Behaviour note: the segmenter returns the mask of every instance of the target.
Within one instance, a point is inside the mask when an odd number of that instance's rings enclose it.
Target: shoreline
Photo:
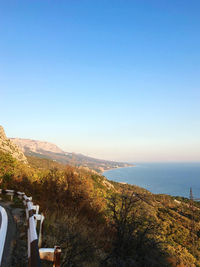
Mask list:
[[[168,163],[166,164],[146,164],[139,166],[135,164],[134,166],[128,166],[128,168],[137,166],[144,168],[131,169],[124,169],[124,166],[122,171],[110,172],[104,171],[102,175],[104,175],[107,179],[121,184],[125,183],[131,185],[135,185],[139,187],[149,191],[154,194],[158,194],[169,195],[175,197],[177,196],[187,198],[189,197],[189,192],[192,183],[193,195],[198,198],[200,194],[199,183],[197,178],[200,173],[200,164],[198,163],[193,164],[189,163],[188,164],[182,163],[174,164]],[[192,178],[188,179],[190,178],[192,172],[193,174]]]
[[[112,168],[102,171],[101,173],[103,176],[103,173],[107,171],[119,169],[128,168],[136,167],[136,165],[131,165],[133,166],[119,167]]]

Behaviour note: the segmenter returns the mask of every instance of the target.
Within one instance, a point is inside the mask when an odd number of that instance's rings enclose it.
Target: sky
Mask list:
[[[103,159],[133,162],[183,161],[200,161],[200,16],[200,0],[95,0],[0,0],[0,123],[5,129],[7,136],[33,139],[53,142],[66,151],[80,153]]]

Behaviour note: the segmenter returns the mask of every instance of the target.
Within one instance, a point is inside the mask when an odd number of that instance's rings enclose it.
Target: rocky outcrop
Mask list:
[[[6,137],[4,129],[1,125],[0,127],[0,151],[11,154],[13,158],[15,158],[20,161],[27,164],[28,163],[26,158],[25,156],[19,147],[15,144],[9,139]]]
[[[54,144],[48,142],[35,140],[28,139],[16,138],[11,138],[11,140],[21,148],[24,153],[34,152],[35,153],[41,153],[45,151],[47,151],[53,153],[64,154],[65,156],[65,152],[57,146]]]

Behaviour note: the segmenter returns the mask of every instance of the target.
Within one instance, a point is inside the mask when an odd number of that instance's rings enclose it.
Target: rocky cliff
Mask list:
[[[25,156],[19,147],[15,144],[9,139],[6,137],[4,129],[1,125],[0,127],[0,151],[2,151],[6,153],[10,153],[13,157],[22,162],[27,164],[27,160]]]
[[[57,146],[54,144],[48,142],[35,140],[28,139],[16,138],[11,138],[12,141],[19,146],[24,153],[34,152],[35,153],[41,153],[45,151],[47,151],[53,153],[65,154],[65,152]]]

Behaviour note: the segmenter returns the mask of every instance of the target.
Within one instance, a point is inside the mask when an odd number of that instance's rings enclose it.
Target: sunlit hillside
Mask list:
[[[49,160],[41,160],[40,166],[36,167],[39,163],[37,158],[37,165],[33,158],[29,165],[19,162],[9,154],[0,152],[0,174],[1,188],[10,188],[26,192],[26,194],[33,196],[35,202],[39,204],[46,218],[45,223],[45,238],[43,242],[43,247],[48,247],[52,242],[62,246],[62,266],[121,266],[120,264],[127,266],[199,266],[200,246],[199,239],[200,227],[199,223],[200,213],[200,207],[198,203],[193,204],[187,199],[171,197],[167,195],[154,195],[144,189],[134,186],[109,181],[104,177],[96,173],[67,165],[56,164]],[[196,225],[192,230],[191,225]]]

